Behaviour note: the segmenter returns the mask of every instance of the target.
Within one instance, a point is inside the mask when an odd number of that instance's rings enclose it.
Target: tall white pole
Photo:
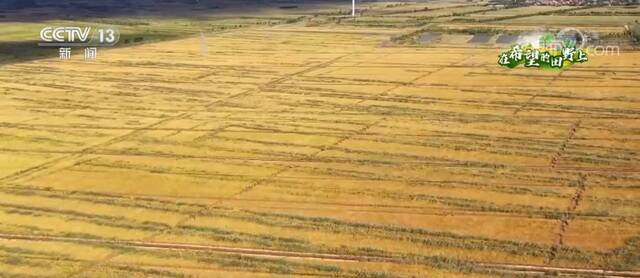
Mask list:
[[[352,17],[355,17],[356,15],[356,0],[352,0]]]

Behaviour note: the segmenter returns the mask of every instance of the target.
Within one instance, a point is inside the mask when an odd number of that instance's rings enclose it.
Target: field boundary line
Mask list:
[[[550,164],[551,169],[555,169],[557,165],[558,160],[561,159],[568,145],[573,138],[574,138],[578,128],[580,127],[582,120],[580,119],[570,126],[569,132],[562,143],[559,149],[551,159]]]
[[[561,250],[564,245],[564,240],[571,221],[575,218],[575,213],[577,209],[584,197],[584,194],[586,190],[586,182],[587,176],[584,174],[580,174],[578,179],[575,193],[570,200],[570,203],[565,213],[564,212],[559,220],[558,232],[556,239],[549,251],[549,256],[547,260],[548,264],[552,263],[558,256]]]
[[[210,272],[241,273],[254,273],[271,274],[271,272],[265,271],[257,271],[253,270],[249,271],[245,271],[234,269],[226,269],[221,267],[207,266],[180,265],[172,264],[159,264],[136,262],[109,262],[107,266],[127,266],[144,267],[179,270],[198,270]],[[62,261],[74,263],[92,263],[97,260],[72,258],[28,255],[19,257],[34,260],[51,261],[53,262]],[[290,273],[293,275],[311,277],[328,277],[327,275],[308,273]],[[333,275],[331,278],[335,278]]]

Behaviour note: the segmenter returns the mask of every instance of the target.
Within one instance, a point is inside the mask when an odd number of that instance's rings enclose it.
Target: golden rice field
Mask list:
[[[589,62],[561,72],[501,68],[495,63],[501,47],[478,47],[462,44],[458,47],[386,45],[394,30],[340,25],[309,27],[296,24],[271,27],[256,27],[175,40],[100,51],[98,60],[85,62],[79,54],[67,62],[54,58],[0,66],[0,277],[472,277],[570,275],[585,277],[639,277],[640,267],[640,52],[625,49],[620,56],[593,56]]]

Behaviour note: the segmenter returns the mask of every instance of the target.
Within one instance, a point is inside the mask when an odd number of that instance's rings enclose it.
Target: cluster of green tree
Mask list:
[[[630,28],[630,33],[632,38],[636,43],[640,43],[640,23],[636,22],[637,23],[632,24]]]
[[[527,5],[525,1],[521,0],[490,0],[489,3],[490,4],[495,6],[502,5],[500,6],[511,7],[522,7]]]

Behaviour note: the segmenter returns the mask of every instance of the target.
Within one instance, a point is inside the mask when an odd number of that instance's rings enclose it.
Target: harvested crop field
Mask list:
[[[563,274],[569,275],[637,277],[640,273],[640,104],[640,52],[624,51],[620,56],[600,57],[562,72],[499,68],[495,63],[500,49],[463,44],[459,47],[380,46],[391,37],[388,29],[288,25],[252,28],[102,51],[97,61],[45,59],[1,66],[0,76],[0,276],[107,277],[273,277],[290,276],[357,277],[434,277]]]

